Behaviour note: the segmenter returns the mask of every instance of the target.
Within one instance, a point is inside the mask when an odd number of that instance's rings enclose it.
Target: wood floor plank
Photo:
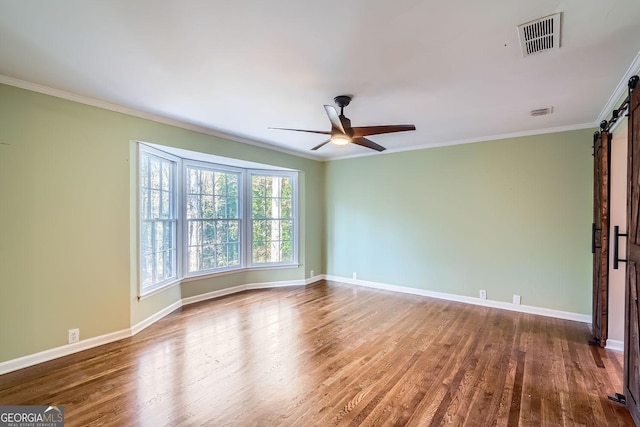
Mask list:
[[[166,426],[223,425],[236,426],[378,426],[382,425],[547,426],[625,426],[634,425],[626,409],[609,401],[606,396],[622,390],[622,354],[587,346],[588,325],[568,321],[324,281],[309,286],[249,291],[183,307],[133,337],[0,376],[0,404],[64,404],[67,426],[106,425]]]

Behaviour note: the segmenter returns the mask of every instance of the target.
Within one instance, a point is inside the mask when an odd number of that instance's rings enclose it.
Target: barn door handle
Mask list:
[[[600,228],[596,228],[596,224],[594,223],[592,223],[592,235],[591,244],[592,254],[595,254],[596,250],[596,248],[600,248],[600,246],[597,246],[596,243],[596,231],[602,230]]]
[[[614,237],[613,260],[613,269],[618,269],[618,263],[621,262],[627,262],[627,260],[625,259],[620,259],[619,256],[619,238],[622,237],[626,237],[629,235],[626,233],[620,233],[619,230],[619,226],[614,226]]]

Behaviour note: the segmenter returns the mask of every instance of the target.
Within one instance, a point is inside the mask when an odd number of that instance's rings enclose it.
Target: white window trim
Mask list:
[[[187,282],[243,271],[267,270],[299,267],[299,195],[298,191],[299,171],[293,170],[285,170],[274,165],[272,170],[267,164],[262,168],[247,168],[213,162],[194,160],[180,157],[170,153],[173,149],[162,150],[163,146],[141,142],[137,142],[136,189],[136,199],[137,203],[136,220],[138,259],[137,266],[138,300],[143,300],[165,289]],[[240,262],[238,266],[210,269],[190,273],[186,272],[187,253],[186,246],[186,193],[185,189],[187,168],[190,165],[209,169],[239,173],[240,178],[238,189],[240,194],[239,213],[239,233],[240,249],[239,254]],[[140,179],[141,157],[143,152],[171,161],[175,163],[174,180],[176,187],[176,241],[176,276],[142,289],[142,271],[141,266],[143,257],[141,240],[142,236],[141,219],[141,183]],[[252,263],[252,191],[251,184],[253,175],[287,177],[291,178],[292,184],[293,250],[293,258],[292,262]],[[238,163],[233,159],[229,159],[231,163]]]
[[[298,224],[299,220],[298,213],[298,178],[299,173],[296,171],[275,171],[259,169],[251,169],[247,170],[246,189],[248,197],[246,197],[247,227],[247,241],[245,254],[247,262],[246,267],[248,269],[268,268],[293,266],[298,265]],[[293,261],[262,263],[254,263],[252,254],[253,232],[252,203],[253,197],[252,180],[253,176],[263,176],[286,177],[290,178],[292,183],[292,207],[293,229]]]
[[[138,144],[138,159],[136,171],[137,186],[137,230],[138,252],[138,294],[140,297],[155,293],[159,290],[173,286],[179,282],[182,276],[181,263],[179,259],[181,250],[181,226],[180,210],[177,205],[181,197],[181,182],[180,178],[181,158],[142,144]],[[170,207],[174,210],[176,229],[176,257],[175,261],[176,267],[176,275],[147,287],[143,287],[142,272],[141,266],[144,255],[142,246],[141,189],[141,183],[140,178],[142,153],[146,153],[175,163],[175,167],[173,171],[173,179],[176,187],[174,197],[176,205]]]
[[[188,272],[187,264],[188,260],[188,252],[186,246],[188,239],[188,227],[186,226],[187,218],[186,212],[187,206],[187,192],[183,190],[183,195],[181,199],[181,209],[183,221],[182,234],[184,245],[182,248],[182,265],[185,266],[183,278],[190,278],[210,275],[222,272],[241,270],[245,268],[246,262],[244,255],[243,247],[245,240],[246,228],[244,214],[245,185],[244,183],[246,174],[244,169],[235,167],[199,161],[183,159],[182,168],[182,180],[181,187],[185,189],[188,181],[187,170],[189,166],[215,171],[237,173],[239,177],[238,188],[239,195],[238,212],[238,216],[239,224],[238,228],[240,249],[239,252],[239,265],[201,270],[194,272]]]

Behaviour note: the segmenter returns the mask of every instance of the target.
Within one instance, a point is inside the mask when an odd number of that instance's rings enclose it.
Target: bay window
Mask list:
[[[231,159],[151,144],[139,143],[139,166],[138,170],[139,212],[140,283],[139,290],[140,297],[177,282],[183,278],[214,274],[246,268],[253,268],[297,265],[297,176],[297,171]]]

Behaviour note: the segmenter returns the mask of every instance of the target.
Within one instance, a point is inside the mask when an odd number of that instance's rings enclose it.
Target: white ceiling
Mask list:
[[[307,150],[326,139],[321,135],[266,130],[268,126],[327,130],[331,129],[322,104],[332,104],[335,95],[351,94],[355,97],[345,112],[355,126],[415,123],[417,131],[369,137],[392,151],[481,140],[560,129],[582,128],[593,125],[640,51],[640,0],[456,0],[320,0],[232,0],[135,0],[0,0],[0,75],[78,95],[151,113],[243,139],[322,158],[335,158],[376,153],[358,146],[339,147],[328,144],[316,153]],[[520,52],[516,25],[562,11],[561,49],[523,58]],[[529,110],[553,106],[553,115],[531,118]]]

